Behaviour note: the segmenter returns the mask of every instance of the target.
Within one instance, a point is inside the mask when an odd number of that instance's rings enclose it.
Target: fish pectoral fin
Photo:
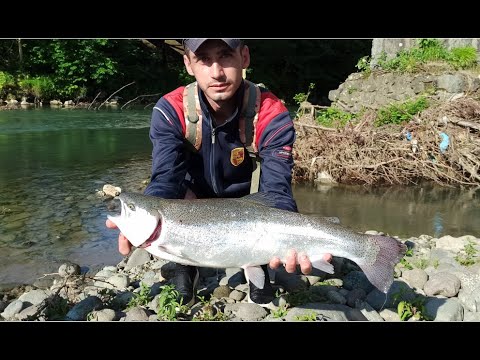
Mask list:
[[[243,267],[245,272],[245,276],[247,280],[248,281],[252,282],[257,288],[262,289],[263,289],[265,281],[265,274],[263,270],[260,266],[245,266],[247,267]]]
[[[334,268],[332,264],[328,262],[323,259],[323,255],[319,256],[321,257],[315,256],[310,258],[313,267],[320,270],[330,274],[334,274]]]

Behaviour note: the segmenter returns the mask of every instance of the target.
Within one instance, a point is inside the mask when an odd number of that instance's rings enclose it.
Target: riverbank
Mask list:
[[[172,320],[195,321],[429,321],[480,321],[480,239],[470,235],[455,238],[450,236],[435,238],[425,235],[400,240],[409,247],[406,255],[395,268],[395,280],[386,297],[371,284],[356,264],[348,259],[334,257],[333,264],[336,272],[332,275],[315,270],[311,275],[289,274],[284,269],[270,270],[272,284],[278,295],[270,309],[246,302],[248,287],[241,269],[219,269],[201,268],[197,302],[191,309],[180,306],[171,298],[172,290],[168,285],[169,263],[152,257],[145,249],[136,249],[119,263],[104,267],[99,271],[81,271],[80,264],[65,263],[61,265],[56,273],[46,274],[33,283],[0,291],[0,319],[11,321],[161,321]]]

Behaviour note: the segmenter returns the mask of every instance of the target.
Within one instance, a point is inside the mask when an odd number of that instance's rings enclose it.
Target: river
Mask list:
[[[105,227],[106,216],[111,213],[112,201],[103,201],[94,194],[107,183],[119,186],[124,190],[141,191],[143,181],[149,179],[151,148],[148,132],[151,110],[114,110],[94,111],[61,108],[55,109],[39,109],[0,111],[0,284],[30,283],[43,274],[55,272],[63,261],[73,261],[87,268],[97,268],[104,265],[116,265],[122,258],[117,249],[117,232]],[[374,188],[343,186],[297,185],[293,189],[301,213],[340,217],[341,223],[358,231],[376,230],[403,237],[417,236],[424,234],[439,237],[445,235],[460,236],[468,234],[480,237],[480,189],[455,189],[430,186]]]

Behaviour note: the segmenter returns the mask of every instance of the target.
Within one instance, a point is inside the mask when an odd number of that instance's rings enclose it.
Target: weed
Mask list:
[[[419,39],[417,45],[407,50],[400,51],[394,59],[386,60],[386,53],[382,53],[379,58],[378,65],[385,70],[404,72],[415,72],[421,69],[422,64],[432,61],[441,61],[455,69],[461,69],[472,68],[477,65],[477,51],[473,46],[460,47],[449,50],[437,39]]]
[[[370,71],[371,56],[365,56],[361,58],[360,58],[356,65],[355,66],[360,72],[369,73]]]
[[[282,318],[287,315],[288,312],[286,304],[281,306],[277,308],[279,309],[273,310],[272,309],[271,313],[274,318]]]
[[[400,301],[397,307],[397,312],[401,320],[402,321],[406,321],[412,317],[413,317],[419,320],[429,320],[425,314],[425,309],[424,302],[425,304],[425,299],[421,297],[417,297],[411,302],[404,300]]]
[[[356,114],[349,113],[333,107],[330,107],[326,109],[321,111],[317,117],[316,115],[316,120],[320,125],[328,127],[343,127],[350,121],[355,118],[356,118]]]
[[[297,93],[293,98],[295,102],[299,105],[303,102],[308,100],[308,98],[311,92],[315,87],[315,83],[310,83],[309,86],[307,93]]]
[[[400,260],[400,264],[404,266],[406,269],[411,270],[413,269],[413,266],[405,257]]]
[[[470,266],[474,265],[477,261],[477,250],[475,247],[475,243],[471,241],[470,240],[466,246],[465,244],[463,251],[459,252],[455,257],[455,260],[459,263],[464,266]]]
[[[436,269],[437,269],[439,265],[440,264],[439,259],[434,259],[433,262],[433,264],[432,264],[435,270]]]
[[[184,314],[188,312],[188,307],[182,304],[184,300],[180,296],[179,292],[175,288],[175,286],[171,284],[168,284],[160,287],[161,291],[158,300],[157,315],[159,319],[164,320],[173,321],[177,319],[178,314]],[[180,298],[180,302],[178,302],[177,298]]]
[[[423,269],[427,268],[428,264],[428,260],[426,259],[419,259],[416,264],[417,268],[422,269]]]
[[[300,321],[317,321],[318,318],[316,313],[314,312],[312,312],[310,313],[298,316],[295,316],[295,320]]]
[[[127,309],[130,309],[137,306],[145,306],[151,301],[153,297],[150,294],[150,287],[146,285],[143,283],[141,283],[141,288],[139,292],[137,293],[133,293],[133,297],[130,300],[127,305]]]
[[[389,106],[379,109],[375,122],[375,126],[380,126],[388,124],[401,124],[409,122],[413,117],[415,115],[428,108],[429,104],[425,97],[422,96],[414,100],[408,100],[402,103],[392,104]]]

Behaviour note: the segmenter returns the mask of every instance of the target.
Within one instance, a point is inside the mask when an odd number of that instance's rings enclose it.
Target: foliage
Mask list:
[[[355,66],[359,71],[360,72],[362,72],[365,76],[369,76],[371,73],[371,56],[364,56],[360,58]]]
[[[160,287],[161,291],[159,295],[158,300],[157,315],[159,319],[164,320],[173,321],[177,319],[177,313],[185,313],[188,311],[188,307],[182,304],[183,300],[173,284],[168,284]],[[180,298],[180,302],[178,302],[177,298]]]
[[[272,310],[271,313],[274,318],[282,318],[286,316],[288,312],[287,307],[286,305],[281,305],[283,306],[279,306],[278,309]]]
[[[140,289],[141,290],[137,293],[133,293],[133,297],[130,300],[127,305],[127,309],[130,309],[139,306],[145,306],[152,300],[152,296],[150,294],[151,290],[149,286],[145,285],[142,281]]]
[[[404,257],[400,260],[400,264],[404,266],[406,269],[411,270],[413,269],[413,265],[405,258],[408,257],[412,257],[413,255],[413,250],[412,248],[408,248],[405,253]]]
[[[318,314],[312,311],[310,313],[298,316],[295,316],[295,320],[300,321],[317,321],[318,316],[316,315]]]
[[[425,96],[421,96],[416,99],[408,100],[403,103],[392,104],[392,105],[379,109],[375,123],[376,126],[380,126],[388,124],[401,124],[409,122],[413,117],[415,115],[428,108],[429,104]]]
[[[55,40],[42,41],[33,43],[27,43],[25,51],[26,55],[26,62],[33,72],[39,74],[49,74],[55,85],[54,93],[62,98],[69,97],[77,98],[84,86],[103,85],[112,76],[117,74],[117,62],[107,55],[107,50],[112,45],[107,39],[73,40]]]
[[[201,311],[196,312],[192,320],[195,321],[225,321],[229,319],[227,315],[218,309],[212,304],[207,300],[206,300],[204,296],[200,296],[197,294],[199,300],[202,305]]]
[[[388,60],[384,51],[380,56],[378,62],[378,66],[387,71],[414,72],[421,69],[421,65],[433,61],[441,61],[452,66],[455,69],[464,69],[476,66],[477,62],[477,50],[471,46],[459,47],[448,50],[439,39],[419,39],[416,46],[406,50],[402,50],[398,52],[397,56],[392,59]],[[369,65],[358,62],[364,71],[369,67]]]
[[[463,47],[453,48],[450,52],[448,59],[448,62],[456,69],[466,69],[474,67],[477,65],[477,51],[473,46]]]
[[[54,87],[52,97],[64,100],[82,98],[82,88],[87,98],[92,99],[100,92],[97,100],[104,99],[127,83],[135,82],[135,84],[124,89],[118,95],[124,99],[131,99],[139,95],[158,93],[165,93],[180,85],[184,85],[194,80],[186,71],[181,56],[161,40],[156,39],[52,39],[5,39],[0,41],[0,71],[8,72],[23,79],[41,76],[52,80]],[[293,40],[250,40],[246,41],[251,53],[252,63],[247,70],[248,78],[256,83],[265,83],[280,98],[285,99],[288,105],[292,105],[289,100],[312,82],[319,84],[311,94],[311,103],[328,102],[325,95],[331,89],[337,87],[354,68],[356,59],[369,53],[372,40],[355,40],[295,39]],[[23,53],[23,60],[20,64],[19,45]]]
[[[397,308],[397,312],[399,316],[401,321],[406,321],[412,317],[418,320],[429,320],[426,314],[425,307],[424,305],[426,300],[422,297],[417,297],[411,302],[405,300],[399,301]]]
[[[34,96],[36,100],[51,99],[55,95],[54,90],[55,86],[53,81],[50,77],[44,76],[38,76],[33,78],[29,78],[28,76],[24,79],[19,81],[18,83],[21,90],[26,96]]]
[[[11,89],[15,87],[15,80],[14,78],[10,73],[6,72],[0,71],[0,97],[5,97],[8,93],[12,91],[13,90]]]
[[[320,111],[318,117],[317,115],[316,120],[320,125],[328,127],[337,127],[341,128],[345,126],[348,122],[355,118],[356,118],[356,114],[349,113],[333,107],[328,107],[327,109]]]
[[[470,266],[474,265],[477,261],[477,255],[478,251],[475,247],[475,243],[471,241],[469,241],[464,247],[463,251],[462,251],[455,256],[455,260],[460,264],[464,266]]]
[[[310,83],[308,89],[307,93],[301,93],[295,94],[295,96],[293,98],[296,104],[300,105],[303,102],[307,101],[309,96],[311,92],[315,87],[315,83]]]

